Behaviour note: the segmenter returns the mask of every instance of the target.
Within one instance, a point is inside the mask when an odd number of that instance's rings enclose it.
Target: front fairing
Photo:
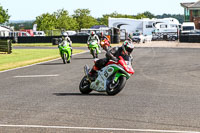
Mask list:
[[[119,80],[117,79],[121,76],[125,76],[128,80],[129,79],[131,75],[123,69],[124,68],[120,66],[115,64],[111,64],[107,66],[102,69],[103,70],[98,71],[98,75],[97,79],[93,82],[91,83],[90,88],[96,91],[101,92],[105,92],[107,88],[107,84],[113,81],[114,80]]]
[[[122,66],[125,71],[131,75],[132,74],[134,74],[134,71],[132,65],[132,57],[127,55],[126,58],[120,57],[120,58],[119,62],[121,66]]]
[[[95,40],[93,43],[92,41],[89,45],[89,48],[97,48],[98,46],[98,44]]]

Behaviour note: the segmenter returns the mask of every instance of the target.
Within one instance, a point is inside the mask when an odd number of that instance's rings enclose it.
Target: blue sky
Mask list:
[[[10,20],[33,20],[38,16],[42,14],[47,12],[52,13],[58,10],[63,8],[68,11],[71,16],[75,10],[79,8],[87,8],[91,10],[91,15],[94,17],[102,17],[103,14],[108,14],[113,12],[116,11],[119,13],[132,15],[136,15],[137,13],[141,13],[145,11],[149,11],[155,15],[159,15],[164,13],[177,14],[183,14],[183,9],[180,5],[180,3],[185,2],[195,2],[198,0],[97,0],[99,1],[91,0],[0,0],[0,4],[4,9],[8,9],[8,12],[11,16]]]

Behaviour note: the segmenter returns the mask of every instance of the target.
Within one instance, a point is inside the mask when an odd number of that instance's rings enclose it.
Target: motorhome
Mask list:
[[[10,32],[14,29],[11,28],[6,26],[0,26],[0,37],[8,37]]]
[[[127,33],[139,33],[145,35],[143,36],[153,35],[151,34],[155,32],[170,33],[170,32],[177,33],[178,31],[178,29],[180,24],[178,20],[174,18],[154,19],[156,18],[152,19],[146,18],[142,19],[138,19],[120,18],[109,18],[109,27],[114,27],[126,30]]]

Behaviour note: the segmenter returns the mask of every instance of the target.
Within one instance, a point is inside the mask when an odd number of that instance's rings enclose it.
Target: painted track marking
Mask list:
[[[112,131],[127,131],[142,132],[148,132],[163,133],[200,133],[200,132],[194,131],[185,131],[169,130],[162,130],[146,129],[134,129],[118,128],[105,128],[89,127],[76,127],[60,126],[51,126],[35,125],[6,125],[0,124],[0,127],[6,127],[21,128],[44,128],[59,129],[68,129],[83,130],[97,130]]]
[[[55,75],[30,75],[18,76],[14,76],[14,78],[30,78],[43,77],[56,77],[60,75],[57,74]]]

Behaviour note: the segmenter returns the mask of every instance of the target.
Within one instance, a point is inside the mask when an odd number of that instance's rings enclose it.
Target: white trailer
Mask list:
[[[9,27],[5,26],[0,26],[0,37],[8,37],[10,32],[13,30]]]
[[[146,18],[142,19],[138,19],[120,18],[109,18],[108,23],[110,28],[113,27],[119,28],[121,29],[125,29],[127,33],[131,33],[138,32],[144,35],[152,35],[153,32],[177,32],[177,28],[178,29],[180,24],[178,20],[174,18],[155,19],[150,19]]]

